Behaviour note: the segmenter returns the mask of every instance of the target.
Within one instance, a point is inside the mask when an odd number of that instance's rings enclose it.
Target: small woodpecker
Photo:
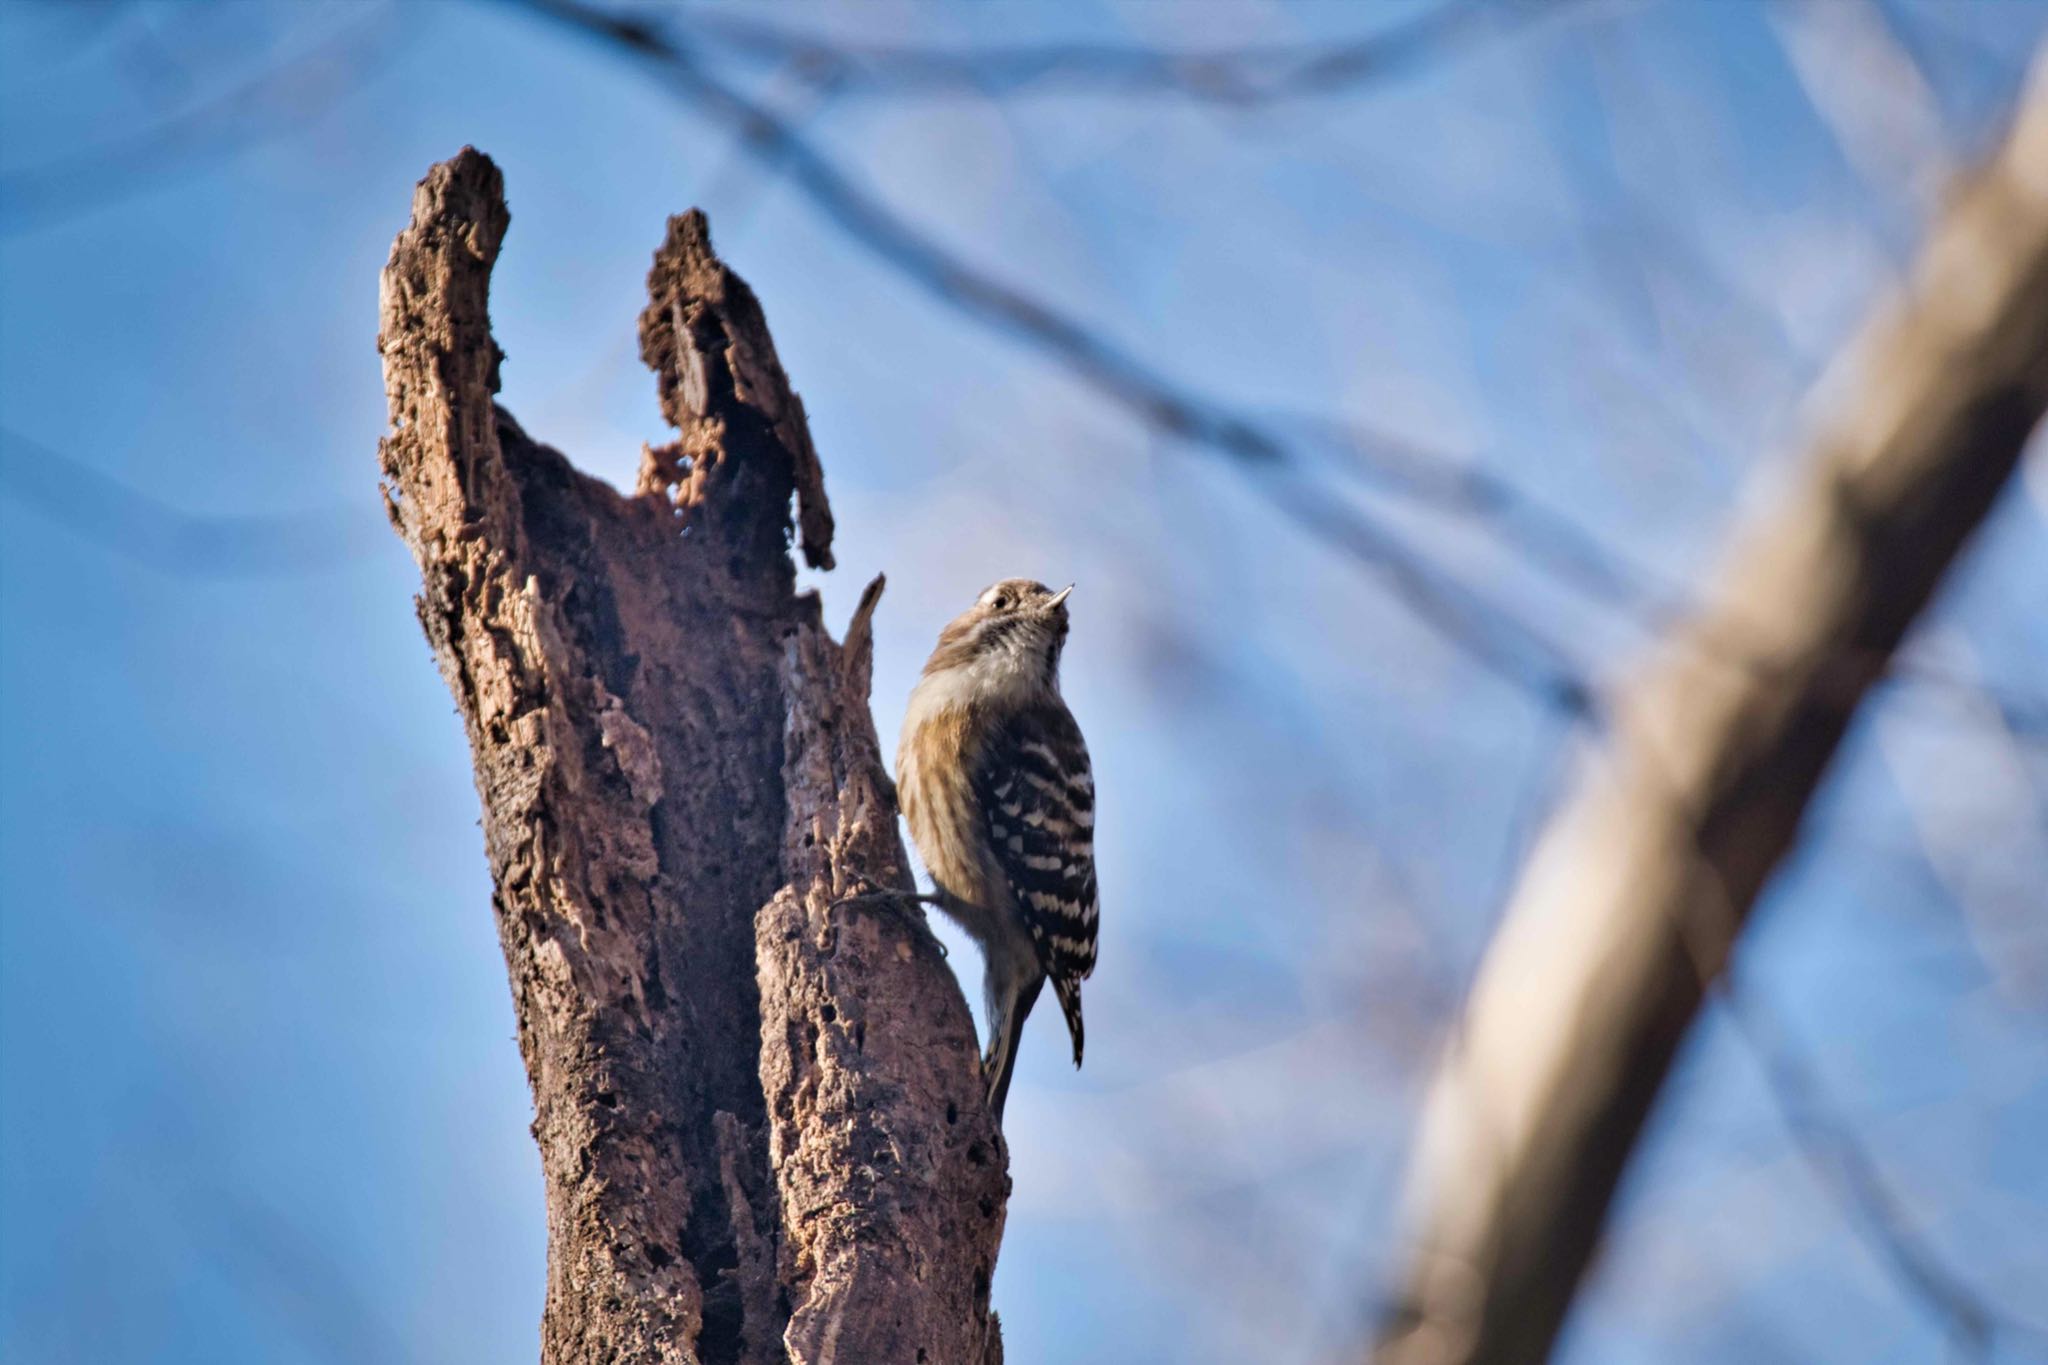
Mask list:
[[[1058,665],[1068,631],[1067,588],[1054,592],[1034,580],[1006,579],[986,589],[969,609],[945,627],[911,695],[898,756],[898,788],[915,845],[935,885],[935,901],[981,947],[989,1036],[983,1063],[991,1109],[1000,1124],[1025,1019],[1049,979],[1071,1034],[1075,1066],[1083,1059],[1081,985],[1097,961],[1098,901],[1093,851],[1094,789],[1086,745],[1058,690]]]

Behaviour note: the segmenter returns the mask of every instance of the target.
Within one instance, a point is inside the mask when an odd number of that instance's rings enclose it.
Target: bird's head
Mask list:
[[[968,670],[982,685],[1010,694],[1057,689],[1057,669],[1069,626],[1066,601],[1074,586],[1055,591],[1034,580],[1014,578],[999,581],[983,591],[973,605],[946,626],[924,671],[927,676],[958,669]]]

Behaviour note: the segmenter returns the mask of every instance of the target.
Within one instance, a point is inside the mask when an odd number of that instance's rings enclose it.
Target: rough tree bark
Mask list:
[[[1417,1248],[1378,1360],[1390,1365],[1538,1361],[1547,1355],[1599,1233],[1622,1169],[1686,1031],[1772,870],[1787,849],[1853,711],[2014,469],[2048,399],[2048,64],[2037,69],[2006,144],[1954,199],[1900,300],[1875,320],[1823,388],[1825,412],[1790,493],[1738,548],[1693,621],[1617,704],[1611,747],[1539,842],[1488,955],[1425,1112],[1411,1184]]]
[[[529,437],[494,400],[502,357],[489,332],[488,280],[509,220],[497,168],[467,148],[423,179],[383,276],[380,340],[393,429],[379,447],[389,511],[424,578],[417,612],[468,729],[545,1182],[550,1246],[541,1356],[552,1365],[622,1362],[982,1362],[1001,1357],[988,1293],[1008,1196],[1005,1150],[983,1103],[972,1021],[948,966],[916,911],[832,903],[862,888],[911,886],[868,705],[872,584],[841,646],[826,633],[816,595],[796,593],[790,550],[792,496],[806,560],[829,568],[832,527],[816,453],[752,292],[713,255],[701,214],[673,218],[653,266],[639,338],[678,441],[646,452],[636,493],[624,496]]]

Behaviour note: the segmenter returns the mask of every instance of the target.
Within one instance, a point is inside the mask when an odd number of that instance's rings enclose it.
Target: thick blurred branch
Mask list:
[[[782,372],[758,301],[712,252],[702,215],[676,217],[654,262],[639,337],[678,441],[647,453],[636,494],[625,497],[527,436],[495,400],[500,360],[486,313],[490,274],[509,220],[496,166],[467,148],[422,181],[383,278],[381,344],[393,429],[380,450],[391,517],[423,572],[418,614],[468,729],[546,1186],[550,1260],[541,1352],[548,1365],[686,1361],[712,1365],[871,1361],[994,1362],[1001,1353],[988,1296],[1008,1190],[1003,1146],[982,1098],[974,1027],[951,973],[919,915],[836,903],[860,889],[911,886],[867,702],[875,581],[840,646],[825,632],[816,595],[795,593],[792,532],[813,567],[829,567],[832,525],[802,406]]]
[[[1856,707],[2015,468],[2048,395],[2048,71],[2039,67],[2005,145],[1960,192],[1938,226],[1902,298],[1875,320],[1821,390],[1827,416],[1813,436],[1798,484],[1740,546],[1704,598],[1700,615],[1614,707],[1612,749],[1540,841],[1485,961],[1426,1110],[1410,1182],[1416,1249],[1377,1357],[1384,1363],[1535,1362],[1546,1356],[1596,1244],[1619,1177],[1677,1050],[1765,882],[1786,851]]]

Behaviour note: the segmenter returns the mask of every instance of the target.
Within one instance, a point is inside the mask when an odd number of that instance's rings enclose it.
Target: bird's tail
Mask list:
[[[1036,977],[1021,988],[1006,1010],[990,1020],[990,1045],[984,1060],[984,1073],[988,1083],[988,1102],[999,1127],[1015,1065],[1023,1028],[1043,984],[1043,977]]]
[[[1053,983],[1057,999],[1061,1008],[1072,1040],[1074,1064],[1078,1070],[1082,1063],[1084,1033],[1080,987],[1080,980],[1073,978],[1056,978]]]

